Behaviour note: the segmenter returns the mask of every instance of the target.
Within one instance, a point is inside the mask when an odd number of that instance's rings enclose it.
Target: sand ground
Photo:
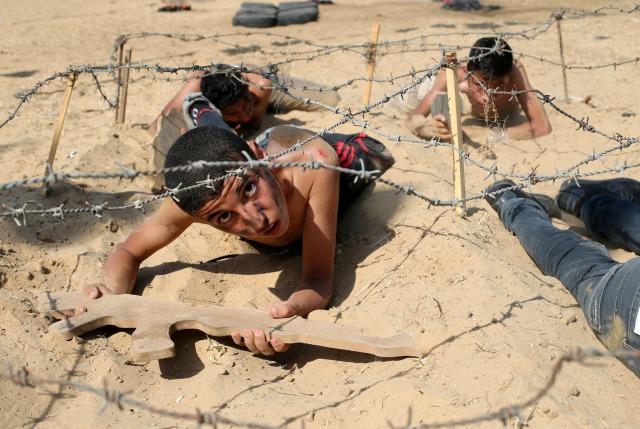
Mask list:
[[[103,381],[134,399],[163,410],[216,412],[229,419],[271,426],[300,427],[376,428],[477,418],[530,399],[546,384],[559,357],[580,347],[605,351],[586,323],[576,302],[557,280],[543,275],[482,199],[469,201],[467,218],[378,183],[351,207],[339,224],[334,297],[329,309],[312,313],[315,320],[354,326],[374,336],[408,332],[425,352],[425,359],[381,359],[368,355],[299,344],[272,358],[256,357],[220,338],[229,351],[220,357],[199,330],[175,333],[177,357],[148,363],[131,361],[130,330],[103,328],[68,342],[47,331],[50,322],[35,309],[38,291],[76,291],[84,282],[99,280],[104,254],[146,216],[136,209],[107,212],[100,218],[84,213],[53,216],[4,217],[0,223],[0,362],[36,375],[102,387]],[[192,0],[190,12],[158,13],[159,1],[4,1],[0,16],[0,122],[16,109],[19,94],[69,67],[108,65],[115,40],[123,34],[148,33],[127,43],[134,61],[152,66],[183,67],[221,62],[281,63],[284,71],[315,81],[341,85],[341,108],[356,111],[362,107],[363,77],[368,73],[361,46],[370,38],[372,22],[380,22],[380,41],[394,42],[380,49],[371,97],[374,103],[410,81],[410,76],[391,82],[390,78],[433,67],[441,60],[441,47],[458,47],[461,56],[479,36],[503,32],[527,68],[533,86],[554,98],[560,110],[548,108],[553,134],[534,141],[501,141],[493,147],[496,159],[485,159],[478,147],[469,148],[473,159],[506,173],[553,175],[617,143],[603,135],[637,136],[637,63],[611,66],[637,57],[638,13],[619,12],[634,5],[629,1],[612,1],[614,8],[562,20],[569,101],[565,100],[556,27],[545,23],[559,4],[552,0],[522,1],[492,0],[502,9],[485,14],[444,11],[438,2],[341,0],[320,8],[319,22],[258,31],[230,25],[240,0]],[[245,242],[205,227],[195,227],[144,263],[139,286],[145,296],[192,303],[264,309],[289,295],[300,277],[300,256],[294,248],[281,255],[257,250]],[[108,73],[82,74],[74,87],[54,166],[68,173],[117,171],[116,163],[144,170],[152,155],[147,125],[180,86],[186,72],[168,74],[145,69],[131,73],[125,124],[114,124],[114,113],[100,92],[112,101],[115,87]],[[617,360],[605,358],[585,364],[566,364],[549,391],[533,405],[520,409],[521,423],[535,428],[632,427],[640,420],[640,380]],[[144,408],[109,406],[99,415],[102,398],[74,388],[43,384],[29,390],[4,381],[0,392],[0,418],[3,427],[53,428],[196,427],[195,422],[156,415]],[[64,92],[62,79],[54,79],[38,89],[0,131],[1,184],[42,175]],[[54,185],[50,198],[41,198],[38,185],[24,186],[0,192],[4,207],[87,207],[86,203],[119,206],[149,193],[148,180],[71,179]],[[434,198],[452,199],[451,150],[428,148],[417,143],[388,141],[381,135],[398,162],[384,177]],[[343,116],[329,112],[293,112],[272,117],[264,124],[292,123],[316,130],[334,126]],[[580,172],[595,172],[638,161],[638,150],[632,147],[579,167]],[[377,107],[363,116],[370,127],[387,135],[408,136],[401,124]],[[492,180],[480,167],[466,166],[467,194],[479,194]],[[561,7],[590,12],[609,3],[593,0],[567,0]],[[189,42],[160,35],[183,33],[219,37]],[[533,191],[555,195],[561,181],[537,183]],[[585,233],[574,218],[554,221],[560,227]],[[583,131],[568,115],[585,120],[601,133]],[[495,419],[458,427],[500,427],[503,423]],[[242,255],[208,265],[199,262],[235,252]],[[609,245],[613,257],[625,261],[634,255]],[[339,132],[357,132],[361,125],[348,123],[335,128]],[[476,130],[477,141],[486,140],[482,131]],[[625,174],[639,179],[637,169]],[[513,417],[506,425],[518,427]]]

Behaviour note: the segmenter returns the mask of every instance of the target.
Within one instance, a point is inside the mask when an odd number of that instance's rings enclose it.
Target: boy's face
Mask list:
[[[280,185],[270,171],[266,169],[260,169],[256,171],[250,170],[243,176],[233,176],[225,180],[219,197],[206,203],[195,215],[221,231],[247,238],[268,237],[280,237],[287,231],[289,224],[289,218],[284,194]]]
[[[225,107],[220,110],[223,117],[223,120],[233,128],[237,127],[239,125],[246,124],[250,122],[253,115],[254,106],[253,104],[253,100],[249,91],[247,91],[235,102]]]
[[[472,115],[480,118],[484,118],[488,114],[492,116],[496,113],[490,110],[496,108],[499,112],[502,107],[509,98],[511,94],[491,94],[487,91],[493,90],[500,91],[505,91],[509,83],[509,76],[494,78],[475,72],[467,77],[460,85],[460,91],[465,93],[471,105]]]

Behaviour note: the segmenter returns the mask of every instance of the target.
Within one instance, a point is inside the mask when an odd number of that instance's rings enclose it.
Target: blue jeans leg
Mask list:
[[[640,204],[630,201],[623,200],[617,197],[609,195],[597,195],[587,199],[582,205],[580,213],[580,217],[583,221],[587,230],[595,237],[601,237],[623,246],[637,254],[640,254]]]
[[[601,342],[611,350],[627,349],[632,350],[640,350],[640,337],[634,330],[640,304],[640,257],[623,264],[614,261],[603,246],[595,242],[584,239],[574,232],[556,228],[542,208],[530,199],[515,198],[506,202],[501,209],[501,219],[506,228],[515,234],[528,254],[544,274],[555,277],[571,292],[578,302],[589,324]],[[640,358],[623,358],[622,361],[640,377]]]

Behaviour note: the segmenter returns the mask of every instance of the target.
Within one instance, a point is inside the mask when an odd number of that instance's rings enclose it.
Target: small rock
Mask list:
[[[305,421],[312,422],[314,421],[315,416],[315,412],[311,412],[305,417]]]
[[[550,412],[550,408],[546,406],[539,406],[538,409],[544,414],[548,414]]]
[[[568,325],[577,321],[577,317],[573,314],[571,314],[564,317],[563,321],[565,325]]]
[[[351,394],[354,391],[348,386],[344,385],[339,388],[338,391],[342,397],[343,396],[344,398],[348,398]]]
[[[118,231],[119,229],[119,225],[112,220],[110,220],[109,223],[109,228],[110,232],[114,233]]]
[[[570,395],[575,397],[579,396],[581,392],[579,390],[576,386],[572,386],[569,392]]]
[[[214,368],[214,373],[220,375],[228,375],[229,373],[227,369],[222,366],[218,365],[215,365]]]

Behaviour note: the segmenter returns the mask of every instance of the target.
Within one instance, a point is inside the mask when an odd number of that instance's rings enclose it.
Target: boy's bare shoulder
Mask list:
[[[183,230],[193,223],[200,221],[195,217],[190,215],[181,210],[175,202],[171,198],[167,198],[156,212],[147,219],[152,219],[156,222],[163,225],[167,228],[172,229]]]
[[[285,156],[287,161],[294,161],[304,162],[309,160],[311,155],[314,161],[332,165],[339,165],[337,154],[330,144],[321,138],[317,137],[311,138],[316,134],[305,129],[289,126],[277,126],[272,129],[269,139],[268,152],[272,154],[289,149],[299,143],[304,143],[303,150],[293,151],[278,160],[284,161]]]

